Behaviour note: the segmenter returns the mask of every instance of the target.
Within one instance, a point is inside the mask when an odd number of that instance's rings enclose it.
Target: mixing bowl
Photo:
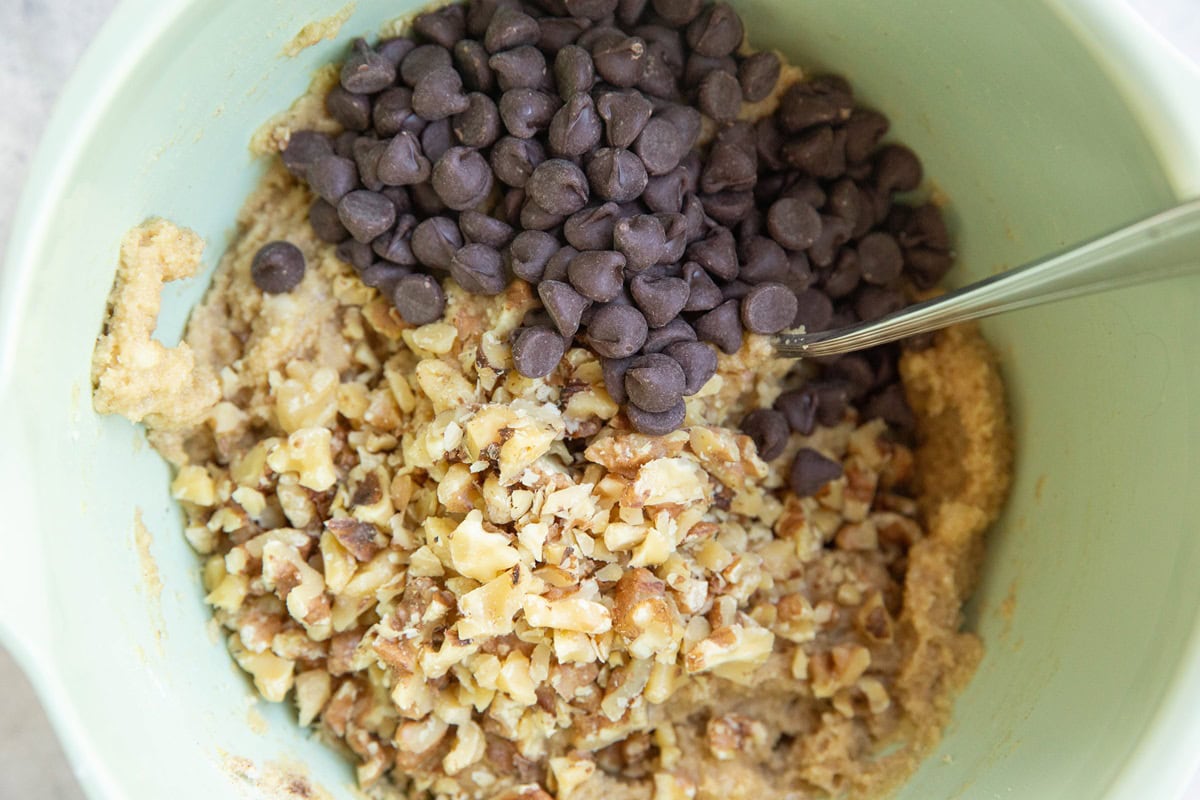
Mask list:
[[[342,54],[350,39],[415,6],[402,0],[357,0],[339,34],[289,57],[284,47],[305,24],[339,11],[331,0],[126,0],[116,13],[67,88],[32,172],[4,270],[0,314],[0,486],[4,501],[0,593],[4,638],[29,671],[89,795],[114,799],[302,796],[296,774],[336,796],[349,796],[350,766],[296,727],[292,709],[261,704],[208,625],[195,557],[184,540],[165,465],[126,420],[95,416],[90,405],[89,358],[102,318],[123,231],[154,214],[197,229],[209,242],[205,265],[216,264],[243,198],[263,171],[246,146],[256,127],[303,92],[315,67]],[[1200,278],[1191,278],[1014,314],[986,323],[1007,377],[1019,454],[1012,500],[991,535],[989,559],[966,623],[983,636],[988,652],[940,747],[899,796],[903,798],[1178,798],[1200,755],[1200,547],[1193,494],[1200,466]],[[1119,3],[923,0],[746,0],[738,3],[756,44],[780,49],[801,65],[839,71],[894,120],[894,133],[924,156],[930,183],[950,198],[949,217],[962,256],[953,281],[971,280],[1166,206],[1200,189],[1200,80]],[[172,344],[209,278],[205,275],[167,288],[158,336]]]

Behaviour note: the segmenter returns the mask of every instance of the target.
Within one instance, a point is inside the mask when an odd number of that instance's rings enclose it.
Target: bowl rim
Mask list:
[[[120,0],[66,81],[43,134],[20,196],[0,274],[0,409],[14,409],[11,370],[36,259],[51,225],[47,211],[59,195],[87,140],[76,132],[88,130],[104,110],[109,99],[157,39],[195,0]],[[1200,66],[1186,58],[1125,3],[1098,3],[1091,0],[1044,0],[1075,34],[1120,93],[1151,144],[1178,197],[1200,196],[1200,109],[1193,100],[1200,95]],[[1145,786],[1157,785],[1173,792],[1163,799],[1180,798],[1200,767],[1200,724],[1191,709],[1200,708],[1200,612],[1197,608],[1190,637],[1159,704],[1106,793],[1107,800],[1131,800],[1145,796]],[[63,747],[64,753],[85,794],[92,800],[124,800],[120,785],[94,747],[96,738],[67,699],[65,683],[34,631],[23,630],[11,611],[38,594],[38,574],[28,574],[14,586],[0,585],[0,640],[27,675]],[[2,543],[9,554],[22,546],[20,537],[7,535]],[[12,452],[4,454],[2,468],[12,464]]]

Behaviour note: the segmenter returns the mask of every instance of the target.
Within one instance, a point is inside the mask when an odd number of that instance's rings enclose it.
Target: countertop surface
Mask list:
[[[0,117],[0,255],[7,240],[13,213],[32,155],[57,94],[81,54],[111,10],[117,0],[0,0],[0,17],[5,31],[0,39],[0,97],[4,100]],[[11,659],[0,649],[0,798],[27,798],[31,800],[83,800],[84,796],[71,774],[61,750],[28,683]],[[1200,63],[1200,3],[1196,0],[1141,0],[1131,4],[1168,39],[1195,60]],[[1200,800],[1200,775],[1184,797]]]

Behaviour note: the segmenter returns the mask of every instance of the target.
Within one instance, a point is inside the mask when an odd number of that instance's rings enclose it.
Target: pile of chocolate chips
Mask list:
[[[549,375],[573,341],[601,357],[607,387],[638,431],[665,434],[684,422],[684,396],[697,392],[717,370],[716,350],[738,352],[745,332],[768,334],[796,326],[819,330],[880,317],[906,305],[906,288],[936,285],[951,263],[948,238],[936,207],[894,204],[893,194],[917,188],[923,171],[914,153],[899,144],[878,145],[889,125],[884,115],[857,106],[845,80],[827,75],[789,87],[776,113],[754,124],[737,120],[744,102],[759,102],[774,92],[782,66],[774,53],[742,54],[743,22],[729,5],[687,0],[470,0],[416,16],[412,36],[355,45],[325,106],[346,131],[335,138],[311,131],[293,133],[282,161],[319,196],[309,213],[312,227],[369,284],[390,296],[403,319],[418,326],[439,319],[446,303],[440,280],[448,275],[469,292],[495,296],[516,278],[532,283],[542,304],[513,335],[514,367],[529,378]],[[765,459],[779,456],[789,431],[811,432],[815,424],[836,425],[849,403],[902,429],[912,424],[896,375],[896,346],[821,362],[812,381],[743,421]],[[806,450],[792,471],[797,491],[831,470]],[[712,120],[715,136],[701,146],[702,116]]]

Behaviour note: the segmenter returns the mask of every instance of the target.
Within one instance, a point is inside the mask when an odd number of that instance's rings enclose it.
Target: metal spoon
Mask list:
[[[814,333],[780,333],[773,338],[777,352],[784,357],[818,357],[847,353],[999,313],[1116,288],[1200,272],[1200,199],[1194,199],[1059,253],[1004,272],[933,299],[913,305],[875,321]]]

